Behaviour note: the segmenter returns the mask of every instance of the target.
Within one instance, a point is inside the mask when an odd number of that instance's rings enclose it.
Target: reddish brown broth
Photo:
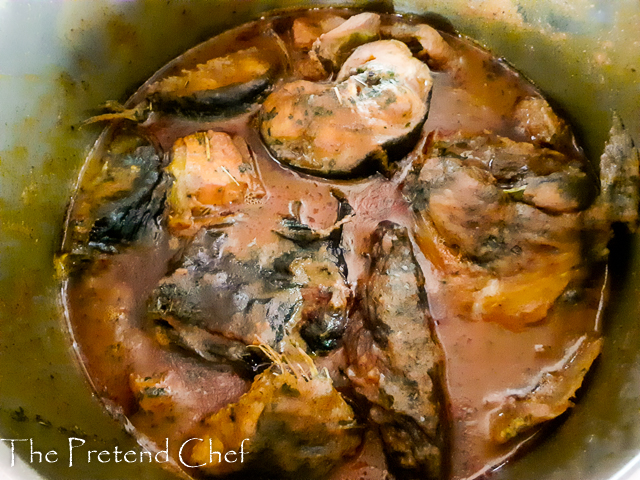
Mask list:
[[[140,327],[148,295],[165,272],[171,254],[168,235],[163,236],[154,249],[134,247],[123,253],[96,262],[86,274],[69,280],[66,291],[70,323],[84,367],[98,395],[112,408],[127,415],[138,431],[162,445],[166,437],[180,441],[200,418],[239,398],[250,385],[225,368],[214,368],[200,361],[161,348]],[[563,359],[567,346],[581,334],[596,330],[604,279],[604,273],[578,306],[556,306],[545,321],[516,333],[489,322],[471,322],[447,315],[447,300],[431,267],[416,247],[418,259],[425,274],[432,315],[446,354],[446,377],[452,417],[452,479],[470,478],[505,460],[519,445],[496,446],[488,440],[485,422],[490,406],[483,401],[489,394],[527,386],[540,370]],[[302,200],[302,219],[311,226],[326,227],[335,220],[336,201],[329,191],[335,186],[345,193],[357,216],[344,227],[344,243],[350,283],[354,286],[367,267],[368,237],[381,220],[392,220],[413,229],[413,216],[398,187],[398,181],[377,175],[358,181],[329,181],[299,174],[275,162],[263,145],[250,113],[225,121],[205,122],[155,114],[142,128],[157,139],[164,150],[169,151],[175,139],[200,130],[215,129],[243,136],[256,156],[259,172],[269,195],[262,203],[244,207],[244,217],[229,231],[229,249],[241,258],[248,244],[260,246],[273,236],[272,228],[289,210],[290,201]],[[508,118],[516,102],[524,97],[540,95],[529,83],[506,65],[465,38],[442,33],[461,59],[456,73],[433,71],[434,84],[431,107],[423,132],[460,130],[480,134],[486,129],[520,141]],[[272,21],[278,32],[285,30],[292,17],[288,15],[275,19],[268,18],[226,33],[190,51],[159,72],[153,80],[229,52],[257,44],[256,36]],[[137,411],[129,383],[129,375],[150,376],[166,373],[166,382],[176,394],[177,409],[162,422]],[[370,431],[361,456],[336,471],[335,478],[381,478],[385,467],[379,442]],[[132,106],[144,96],[145,86],[128,102]],[[383,16],[383,22],[403,21],[396,16]],[[99,152],[87,161],[99,164]],[[324,362],[341,360],[339,352]],[[84,183],[91,179],[91,166],[83,179]],[[320,11],[309,15],[325,15]]]

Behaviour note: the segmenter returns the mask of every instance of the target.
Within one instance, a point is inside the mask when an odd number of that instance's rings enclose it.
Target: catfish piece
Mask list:
[[[614,112],[610,132],[610,137],[600,158],[600,194],[596,199],[593,205],[584,213],[584,229],[590,240],[589,249],[585,252],[592,261],[606,261],[609,253],[607,246],[613,235],[612,224],[623,225],[627,231],[633,233],[637,230],[638,222],[638,212],[640,201],[640,155],[632,139],[618,115]]]
[[[351,291],[346,283],[346,271],[340,247],[341,235],[341,223],[323,236],[301,239],[286,228],[294,219],[285,219],[285,224],[273,237],[272,243],[259,248],[249,249],[242,259],[224,250],[228,235],[221,230],[202,229],[195,236],[170,274],[163,278],[153,292],[149,302],[149,315],[155,328],[160,327],[165,330],[159,342],[178,345],[208,360],[210,356],[235,364],[242,359],[250,359],[241,345],[265,345],[283,352],[292,343],[305,347],[309,350],[330,350],[336,347],[346,324],[348,309],[351,303]],[[230,347],[225,354],[225,345]]]
[[[304,16],[295,18],[292,27],[292,34],[294,46],[299,49],[308,50],[312,48],[314,43],[321,35],[330,31],[345,23],[345,19],[337,15],[330,14],[317,18]]]
[[[426,24],[407,24],[398,22],[382,28],[382,34],[386,37],[390,37],[408,43],[414,40],[419,43],[420,49],[415,56],[421,59],[427,59],[430,66],[437,68],[447,68],[455,58],[455,52],[443,38],[437,30]]]
[[[201,470],[210,475],[220,475],[241,471],[263,474],[267,472],[272,473],[278,478],[325,478],[332,468],[355,453],[361,442],[361,429],[357,426],[354,411],[334,387],[326,370],[318,371],[308,355],[295,360],[280,355],[264,347],[273,362],[272,366],[255,378],[249,391],[241,397],[237,403],[231,404],[205,418],[199,430],[191,435],[203,439],[197,442],[189,456],[191,465],[203,465]],[[243,462],[210,461],[210,445],[214,451],[226,452],[232,450],[250,452]]]
[[[598,201],[610,207],[609,217],[611,222],[624,224],[632,232],[636,231],[638,223],[638,208],[640,201],[640,155],[630,135],[624,126],[619,116],[614,113],[608,142],[605,146],[605,150],[600,160],[601,194]]]
[[[498,443],[504,443],[512,439],[536,425],[557,417],[573,406],[572,399],[582,384],[585,376],[600,353],[603,341],[601,338],[591,338],[585,335],[579,338],[568,350],[564,358],[556,366],[542,371],[532,385],[517,391],[495,395],[485,400],[490,404],[498,404],[489,414],[489,430],[492,440]]]
[[[393,39],[366,44],[356,49],[343,65],[334,84],[317,83],[301,80],[284,84],[266,98],[260,117],[260,131],[263,139],[273,155],[280,161],[293,168],[317,176],[337,178],[351,178],[368,175],[378,170],[388,174],[393,173],[393,163],[399,160],[413,148],[418,139],[428,112],[432,81],[429,69],[425,64],[414,58],[406,45]]]
[[[302,279],[305,285],[301,290],[305,303],[302,312],[302,321],[300,335],[312,350],[320,353],[332,350],[337,347],[345,331],[347,324],[346,306],[350,305],[352,292],[344,282],[348,275],[347,265],[344,259],[341,245],[342,225],[354,218],[353,210],[343,194],[333,189],[332,194],[338,201],[337,221],[327,229],[319,230],[313,229],[303,223],[295,216],[284,218],[280,228],[275,231],[278,235],[290,240],[303,247],[322,241],[326,243],[330,253],[336,261],[330,262],[307,259],[296,259],[289,267],[296,277]]]
[[[372,236],[371,266],[364,284],[363,304],[364,327],[355,332],[348,345],[350,366],[347,373],[356,390],[370,402],[369,419],[379,427],[386,455],[398,478],[443,479],[446,475],[446,406],[444,380],[444,355],[433,329],[432,320],[428,310],[423,274],[415,258],[406,228],[390,222],[382,222]]]
[[[311,16],[302,16],[294,19],[291,31],[294,47],[299,50],[300,54],[293,64],[294,74],[296,78],[314,81],[318,81],[327,79],[332,68],[327,62],[323,63],[318,57],[316,53],[310,50],[321,35],[337,27],[346,21],[344,18],[333,14],[328,11],[319,16],[317,11]],[[329,72],[326,71],[325,64],[329,68]]]
[[[77,198],[70,220],[72,236],[69,250],[73,255],[91,256],[92,252],[109,253],[116,253],[128,246],[147,238],[152,238],[153,232],[159,230],[170,178],[162,170],[162,155],[150,141],[134,132],[117,130],[99,154],[100,169],[96,171],[93,178],[85,183]]]
[[[168,225],[172,233],[182,236],[194,235],[201,227],[223,224],[232,220],[233,216],[232,207],[258,201],[267,194],[258,175],[255,161],[245,141],[240,137],[210,130],[206,132],[196,132],[175,141],[171,153],[171,161],[167,168],[174,180],[168,198]]]
[[[313,44],[313,53],[327,66],[329,71],[338,69],[353,50],[360,45],[370,42],[379,38],[380,32],[380,15],[369,12],[364,12],[353,16],[348,19],[335,28],[319,36]]]
[[[582,234],[584,213],[597,191],[595,181],[586,173],[586,163],[553,150],[529,143],[517,142],[488,134],[474,137],[455,134],[448,137],[434,136],[405,182],[404,192],[418,216],[416,240],[424,254],[433,264],[448,295],[448,308],[453,314],[466,319],[493,321],[515,331],[544,319],[556,300],[568,286],[580,281],[590,266],[584,264],[583,253],[588,247]]]
[[[601,211],[602,216],[612,223],[620,223],[625,225],[630,232],[635,232],[638,224],[638,206],[640,202],[640,155],[630,135],[624,126],[619,116],[614,113],[610,132],[610,136],[600,160],[600,194],[594,205],[595,210]]]
[[[488,134],[471,137],[459,133],[446,136],[437,134],[432,137],[405,182],[404,192],[418,216],[416,240],[426,257],[432,262],[446,292],[449,311],[462,318],[493,321],[515,331],[544,319],[558,298],[569,288],[580,288],[596,263],[606,261],[608,253],[606,246],[612,234],[612,223],[626,223],[632,231],[637,223],[638,197],[638,152],[620,122],[614,118],[610,139],[601,158],[600,195],[595,180],[589,173],[585,159],[564,154],[540,143],[517,142]]]
[[[182,70],[179,75],[166,77],[150,85],[148,92],[148,100],[153,104],[155,109],[189,115],[225,115],[242,111],[257,99],[259,95],[272,84],[281,65],[276,48],[260,49],[252,47],[247,49],[234,52],[222,57],[214,58],[189,70]]]
[[[248,259],[240,259],[224,251],[227,235],[215,230],[202,229],[198,232],[180,260],[175,270],[162,280],[154,290],[149,303],[149,314],[155,325],[167,327],[183,325],[167,338],[180,337],[179,346],[184,347],[207,359],[196,345],[205,341],[213,334],[244,345],[265,344],[278,348],[287,333],[297,322],[296,315],[302,300],[299,290],[293,283],[293,275],[287,271],[288,262],[281,267],[278,261],[292,247],[283,240],[277,247],[282,250],[277,258],[260,259],[258,250]],[[235,352],[229,351],[226,358],[233,364],[238,360]],[[200,340],[196,343],[198,331],[202,331]],[[224,349],[215,355],[225,356]]]

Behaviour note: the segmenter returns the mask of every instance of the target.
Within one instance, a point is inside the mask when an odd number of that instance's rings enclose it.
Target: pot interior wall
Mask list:
[[[16,443],[16,451],[44,478],[112,478],[165,479],[174,478],[157,465],[75,462],[72,468],[62,453],[68,451],[69,437],[83,438],[91,450],[129,449],[135,444],[94,398],[75,357],[65,323],[52,258],[60,243],[65,208],[83,160],[101,128],[82,124],[105,100],[123,101],[159,67],[189,47],[226,28],[242,23],[274,8],[323,4],[319,2],[281,1],[148,1],[33,2],[0,2],[0,286],[0,438],[33,439],[36,450],[62,452],[58,463],[30,463],[28,443]],[[640,21],[640,4],[632,1],[606,2],[508,1],[399,1],[395,4],[397,12],[429,13],[433,22],[452,25],[457,31],[475,38],[533,80],[570,117],[591,159],[595,161],[603,149],[612,110],[618,110],[637,141],[640,128],[640,45],[636,31]],[[611,299],[605,315],[606,342],[602,356],[576,408],[531,454],[499,470],[492,478],[528,480],[593,480],[610,478],[640,451],[640,332],[640,276],[639,236],[619,236],[612,245]],[[389,10],[393,5],[385,2],[373,6]],[[351,2],[346,5],[368,5],[363,2]]]

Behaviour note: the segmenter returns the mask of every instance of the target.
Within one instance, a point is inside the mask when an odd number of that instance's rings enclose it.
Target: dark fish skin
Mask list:
[[[589,227],[598,226],[614,223],[624,224],[630,232],[635,232],[638,225],[638,206],[640,202],[640,155],[630,135],[618,115],[614,114],[608,140],[604,147],[604,151],[600,158],[600,194],[594,204],[586,222]]]
[[[295,314],[301,300],[290,275],[286,270],[286,259],[276,258],[268,265],[264,265],[258,260],[241,261],[231,254],[224,252],[225,234],[214,230],[201,230],[186,250],[178,268],[162,280],[153,292],[149,304],[149,312],[153,319],[173,319],[171,323],[177,322],[201,329],[205,332],[221,334],[246,344],[255,343],[258,339],[274,347],[283,340],[287,326]]]
[[[202,229],[186,249],[172,272],[162,279],[151,295],[148,305],[148,313],[152,327],[162,335],[164,342],[180,347],[209,361],[219,360],[236,366],[245,360],[253,368],[256,359],[252,349],[246,346],[266,344],[280,352],[291,338],[310,351],[323,352],[337,348],[346,326],[351,299],[351,291],[346,284],[346,271],[340,247],[341,235],[340,227],[321,236],[293,218],[285,218],[274,236],[274,255],[265,256],[258,247],[246,258],[240,259],[224,250],[228,235],[221,230]],[[341,206],[338,213],[351,210]]]
[[[149,86],[146,101],[151,104],[153,110],[190,117],[231,117],[247,111],[255,104],[261,102],[265,92],[274,84],[287,62],[282,40],[270,28],[264,32],[260,47],[255,46],[228,54],[223,57],[215,57],[190,69],[184,69],[179,74],[162,78]]]
[[[98,217],[93,225],[89,238],[89,245],[103,251],[109,251],[115,248],[118,244],[132,242],[141,237],[153,222],[157,222],[163,211],[169,182],[167,176],[160,169],[160,157],[152,146],[146,146],[137,148],[126,160],[128,164],[139,168],[139,173],[133,181],[132,189],[125,195],[113,198],[99,208],[97,212]]]
[[[608,244],[613,236],[612,225],[617,224],[624,226],[631,234],[637,230],[639,221],[640,187],[640,154],[627,130],[618,115],[614,113],[608,141],[600,158],[600,193],[591,207],[584,214],[583,219],[585,232],[589,242],[585,254],[591,259],[597,261],[606,261],[609,254]]]
[[[135,132],[127,129],[116,129],[108,139],[95,160],[100,167],[99,172],[86,181],[78,195],[69,219],[69,233],[62,250],[69,255],[68,262],[79,263],[92,259],[95,255],[117,253],[131,245],[153,238],[160,227],[166,198],[170,183],[169,177],[163,170],[163,155],[151,141]]]
[[[154,93],[149,99],[157,110],[170,113],[176,113],[184,116],[205,117],[228,117],[240,114],[251,108],[252,104],[260,102],[262,93],[270,87],[273,81],[271,76],[265,76],[248,82],[233,84],[213,90],[201,90],[190,95],[180,96],[173,96],[169,93]]]
[[[379,427],[387,458],[397,478],[443,479],[447,468],[445,455],[447,418],[444,382],[444,356],[440,345],[433,331],[432,321],[428,308],[423,275],[414,255],[409,236],[405,228],[391,222],[381,222],[372,237],[371,265],[361,297],[364,326],[351,337],[348,348],[351,367],[348,372],[357,392],[370,401],[369,419]]]
[[[640,202],[640,154],[635,146],[632,138],[617,114],[614,114],[609,139],[600,160],[601,190],[601,201],[609,206],[610,210],[609,215],[611,222],[625,224],[630,231],[634,232],[638,224],[638,206]]]

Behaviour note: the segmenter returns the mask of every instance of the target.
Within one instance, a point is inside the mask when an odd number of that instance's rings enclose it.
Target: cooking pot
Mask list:
[[[154,71],[181,52],[223,30],[278,8],[326,5],[321,1],[269,0],[118,1],[114,0],[70,1],[0,0],[0,439],[0,477],[11,479],[175,479],[157,463],[147,464],[79,459],[69,465],[69,441],[92,450],[131,450],[136,444],[97,400],[75,354],[61,299],[61,284],[52,259],[60,245],[65,209],[84,160],[101,127],[82,124],[107,100],[125,101]],[[431,21],[473,38],[528,76],[569,117],[590,159],[597,161],[607,136],[613,110],[618,111],[636,141],[640,144],[640,3],[635,0],[447,0],[399,0],[372,4],[355,0],[341,4],[427,15]],[[611,245],[611,295],[604,315],[605,349],[570,415],[561,419],[532,452],[497,469],[491,479],[544,480],[640,480],[640,236],[620,234]]]

